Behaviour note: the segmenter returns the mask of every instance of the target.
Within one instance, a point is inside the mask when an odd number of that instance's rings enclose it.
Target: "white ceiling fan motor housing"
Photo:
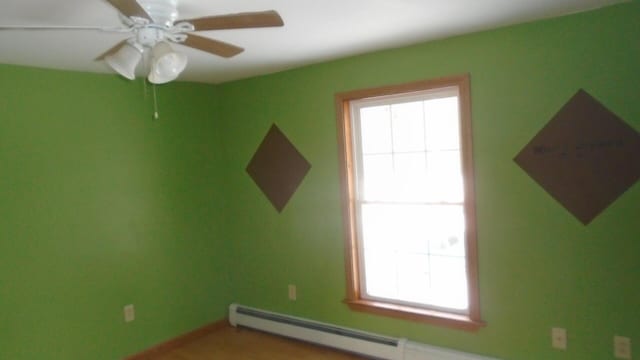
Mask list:
[[[136,39],[137,43],[145,47],[151,48],[155,46],[160,41],[164,40],[166,32],[164,28],[153,26],[155,25],[149,25],[145,27],[138,29],[136,33]]]
[[[178,16],[177,5],[177,0],[138,0],[139,3],[145,10],[153,20],[152,23],[144,25],[136,30],[136,42],[145,47],[153,48],[159,42],[164,40],[168,36],[174,40],[167,31],[171,28]]]
[[[152,18],[154,24],[160,25],[164,26],[168,28],[171,27],[178,16],[177,6],[178,2],[177,0],[137,0],[140,4]]]

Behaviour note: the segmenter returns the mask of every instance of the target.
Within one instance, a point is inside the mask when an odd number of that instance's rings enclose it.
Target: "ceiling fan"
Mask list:
[[[119,11],[122,26],[114,28],[61,26],[0,26],[0,30],[96,30],[114,32],[129,33],[130,37],[120,42],[100,55],[95,60],[103,60],[113,69],[121,75],[131,80],[135,79],[135,69],[148,49],[151,54],[151,64],[148,79],[151,83],[160,84],[175,80],[187,65],[186,55],[173,51],[169,43],[175,43],[227,58],[237,55],[242,52],[243,48],[217,40],[197,35],[192,32],[199,31],[267,27],[284,26],[283,20],[276,11],[249,12],[178,20],[177,0],[105,0]]]

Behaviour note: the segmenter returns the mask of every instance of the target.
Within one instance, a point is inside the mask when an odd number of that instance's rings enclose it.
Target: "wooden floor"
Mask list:
[[[163,355],[152,358],[152,360],[237,360],[288,360],[292,359],[303,360],[347,360],[364,359],[361,357],[310,344],[284,338],[245,328],[236,328],[229,326],[215,331],[184,346]]]

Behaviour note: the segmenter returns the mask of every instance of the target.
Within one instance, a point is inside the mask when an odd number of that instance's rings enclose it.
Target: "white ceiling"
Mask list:
[[[392,48],[501,26],[584,11],[626,1],[621,0],[326,0],[179,0],[179,19],[232,13],[275,10],[282,16],[286,26],[278,28],[240,29],[202,32],[198,34],[235,44],[247,49],[238,56],[228,59],[180,46],[174,46],[188,55],[189,64],[179,80],[217,83],[269,73],[304,65],[382,49]],[[102,62],[92,61],[95,57],[125,38],[126,35],[87,30],[24,31],[2,30],[0,34],[0,63],[104,73],[113,72]],[[121,25],[116,10],[104,0],[3,0],[0,4],[0,25],[93,26],[116,27]],[[144,68],[142,64],[138,69],[142,76]]]

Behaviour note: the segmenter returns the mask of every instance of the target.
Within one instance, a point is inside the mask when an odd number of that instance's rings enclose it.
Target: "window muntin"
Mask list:
[[[392,301],[420,307],[441,308],[465,314],[468,309],[466,286],[465,256],[463,247],[464,219],[461,199],[463,192],[460,154],[458,89],[454,87],[407,94],[351,101],[351,114],[356,166],[356,209],[359,225],[360,273],[362,288],[362,297],[366,299]]]
[[[409,318],[445,320],[444,324],[472,330],[480,326],[477,286],[475,227],[469,111],[468,76],[462,76],[390,87],[356,91],[337,95],[339,129],[342,140],[341,153],[343,168],[343,195],[347,240],[348,303],[356,309]]]
[[[419,307],[436,308],[458,313],[466,313],[468,309],[464,246],[462,241],[463,235],[461,229],[465,224],[461,206],[438,206],[411,204],[363,204],[360,210],[362,224],[361,265],[360,273],[363,286],[362,296],[366,299],[391,301]]]

